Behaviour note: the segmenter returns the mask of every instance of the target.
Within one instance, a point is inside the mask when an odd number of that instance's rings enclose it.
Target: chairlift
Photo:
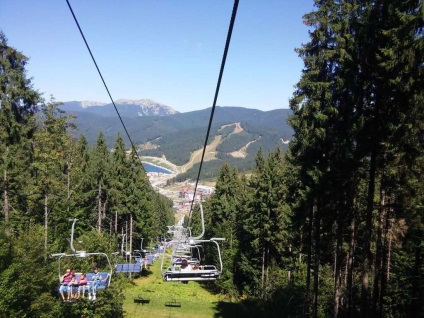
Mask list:
[[[188,245],[188,249],[186,244],[184,244],[184,249],[177,248],[173,248],[171,257],[171,261],[172,265],[180,265],[183,259],[187,259],[187,260],[190,265],[199,264],[201,260],[201,256],[199,248],[203,246],[199,245]]]
[[[68,221],[72,221],[72,227],[71,234],[70,247],[73,253],[69,254],[65,253],[57,253],[50,255],[53,257],[58,257],[58,277],[60,285],[61,281],[60,282],[62,272],[61,267],[61,263],[62,259],[69,258],[84,258],[100,256],[105,259],[109,268],[109,271],[98,271],[102,278],[103,279],[99,281],[99,285],[97,286],[97,290],[102,289],[108,288],[110,284],[112,277],[112,266],[110,262],[109,258],[106,253],[98,252],[89,252],[77,250],[75,249],[73,244],[74,236],[74,232],[75,224],[78,219],[71,219]],[[91,279],[94,273],[88,273],[87,271],[86,276],[89,285],[91,283]],[[78,273],[75,276],[77,281],[80,275],[79,273]]]
[[[219,245],[217,240],[197,240],[195,244],[202,243],[213,243],[216,245],[219,258],[219,269],[214,265],[200,265],[199,262],[191,260],[191,262],[187,261],[187,265],[185,268],[183,265],[183,261],[179,262],[175,262],[169,267],[165,270],[163,270],[164,258],[162,260],[162,274],[163,280],[167,282],[174,281],[211,281],[219,279],[221,276],[223,267],[222,262],[221,254]]]
[[[124,248],[124,243],[126,234],[123,234],[121,246],[121,256],[126,258],[127,259],[131,260],[134,255],[135,263],[131,263],[127,261],[126,263],[116,263],[115,266],[115,273],[140,273],[142,270],[143,265],[142,262],[142,251],[144,250],[135,250],[133,254],[131,251],[125,251]]]
[[[205,232],[205,226],[204,224],[203,209],[200,202],[200,207],[202,231],[200,235],[195,237],[191,236],[191,232],[190,229],[186,229],[179,226],[167,227],[175,234],[177,234],[172,240],[166,243],[165,250],[162,256],[161,273],[164,281],[181,281],[185,282],[192,281],[211,281],[219,279],[221,276],[223,268],[220,248],[218,242],[226,239],[222,238],[202,239]],[[200,265],[200,252],[199,247],[206,243],[211,243],[216,245],[219,261],[219,267],[212,265]],[[172,245],[173,250],[171,254],[171,265],[168,267],[165,266],[166,249]],[[197,250],[199,259],[192,260],[192,256],[193,249]],[[187,264],[188,265],[182,263],[184,258]],[[181,262],[177,257],[181,256]],[[188,232],[190,236],[187,235]]]

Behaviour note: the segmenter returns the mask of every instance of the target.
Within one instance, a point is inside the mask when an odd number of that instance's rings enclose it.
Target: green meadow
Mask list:
[[[218,308],[220,302],[224,300],[222,295],[215,295],[208,291],[203,284],[196,282],[189,282],[187,285],[180,282],[163,282],[160,272],[160,260],[157,260],[149,269],[149,274],[133,280],[133,284],[125,289],[125,298],[124,307],[127,317],[186,317],[207,318],[220,316]],[[135,303],[133,299],[139,299],[139,297],[149,301],[149,303]]]

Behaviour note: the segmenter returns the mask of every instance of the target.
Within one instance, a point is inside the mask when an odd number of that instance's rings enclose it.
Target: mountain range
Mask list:
[[[151,116],[164,116],[176,114],[178,112],[166,105],[158,103],[149,99],[134,100],[128,99],[120,99],[115,101],[115,104],[119,110],[120,115],[124,117]],[[114,105],[111,103],[106,103],[91,101],[70,101],[64,103],[61,108],[63,110],[69,112],[80,112],[97,114],[103,116],[116,116],[117,114]]]
[[[227,106],[223,107],[217,106],[214,113],[213,121],[208,141],[209,155],[202,169],[206,177],[215,177],[220,167],[225,160],[242,171],[248,171],[252,169],[257,151],[261,148],[265,154],[278,146],[285,148],[288,142],[292,139],[293,131],[286,121],[291,113],[290,109],[280,109],[268,111]],[[211,108],[184,113],[180,113],[168,106],[147,99],[141,100],[126,100],[122,99],[115,102],[116,107],[132,140],[142,156],[164,157],[169,161],[178,166],[182,166],[193,160],[192,155],[204,146],[207,129],[211,112]],[[130,149],[130,144],[113,104],[84,101],[72,101],[63,103],[61,109],[76,116],[75,122],[78,128],[77,134],[84,134],[91,145],[95,143],[100,131],[104,132],[109,148],[113,146],[119,132]],[[195,165],[188,170],[193,169],[197,171]]]

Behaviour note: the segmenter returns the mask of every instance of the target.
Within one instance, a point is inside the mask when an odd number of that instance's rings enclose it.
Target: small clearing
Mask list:
[[[259,138],[253,141],[251,141],[244,146],[238,150],[230,153],[230,155],[234,158],[246,158],[247,154],[247,149],[252,143],[256,142],[262,138],[260,136]]]
[[[217,135],[211,144],[207,145],[205,153],[205,156],[204,161],[210,161],[216,159],[216,148],[219,144],[222,138],[222,136],[221,135]],[[191,156],[190,161],[187,163],[183,165],[178,167],[178,168],[181,173],[185,172],[191,168],[195,163],[200,162],[203,150],[203,148],[200,149],[195,151],[191,154]]]
[[[234,123],[221,126],[220,130],[221,130],[227,127],[235,125],[233,126],[235,126],[233,132],[231,132],[228,136],[228,137],[233,134],[241,133],[241,132],[245,130],[241,127],[240,122],[236,122],[238,123]]]
[[[138,149],[141,150],[157,149],[159,146],[150,142],[147,142],[141,145],[139,145]]]

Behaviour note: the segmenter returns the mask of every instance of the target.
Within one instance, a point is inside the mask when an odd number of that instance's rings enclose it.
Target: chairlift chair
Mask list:
[[[142,262],[141,262],[143,250],[137,250],[133,251],[133,253],[130,251],[125,251],[124,248],[124,243],[126,235],[127,234],[123,234],[120,254],[127,259],[128,256],[130,261],[134,256],[135,262],[136,263],[125,262],[127,263],[115,263],[115,273],[140,273],[142,270]]]
[[[202,238],[205,232],[204,218],[202,205],[200,201],[200,209],[202,230],[201,234],[195,237],[191,236],[191,233],[190,229],[184,230],[179,226],[169,227],[167,228],[174,230],[174,234],[177,233],[171,241],[166,243],[165,252],[170,245],[173,249],[171,256],[171,265],[165,269],[165,259],[166,253],[164,252],[162,257],[161,272],[164,281],[209,281],[219,279],[221,276],[223,268],[220,248],[218,242],[225,239],[221,238],[215,238],[208,240]],[[191,264],[186,268],[182,268],[181,264],[176,261],[175,257],[180,252],[190,251],[190,257],[193,248],[196,248],[200,257],[199,244],[203,244],[206,243],[212,243],[216,245],[219,259],[219,268],[214,265],[209,265],[197,266],[200,262],[191,266]],[[188,232],[190,236],[186,236]]]
[[[73,244],[75,223],[79,219],[72,219],[68,221],[73,221],[72,225],[70,246],[73,253],[69,254],[65,253],[58,253],[50,255],[53,257],[58,257],[58,273],[59,283],[61,283],[60,280],[62,271],[61,268],[61,260],[65,258],[85,258],[97,256],[100,256],[105,259],[109,268],[109,271],[99,271],[100,276],[101,274],[102,279],[99,283],[97,289],[104,289],[109,287],[112,277],[112,266],[108,257],[107,254],[100,252],[93,252],[79,251],[75,249]],[[94,273],[86,273],[86,278],[87,276],[88,283],[91,283],[91,278]],[[78,280],[80,274],[76,274],[76,279]]]
[[[220,239],[212,239],[210,240],[197,240],[195,244],[202,243],[213,243],[216,245],[219,258],[219,269],[214,265],[199,265],[199,262],[189,264],[187,268],[182,267],[181,263],[177,262],[174,263],[164,271],[164,258],[162,258],[162,262],[161,271],[164,282],[179,281],[211,281],[219,279],[221,276],[223,267],[220,249],[218,242],[216,242]]]

